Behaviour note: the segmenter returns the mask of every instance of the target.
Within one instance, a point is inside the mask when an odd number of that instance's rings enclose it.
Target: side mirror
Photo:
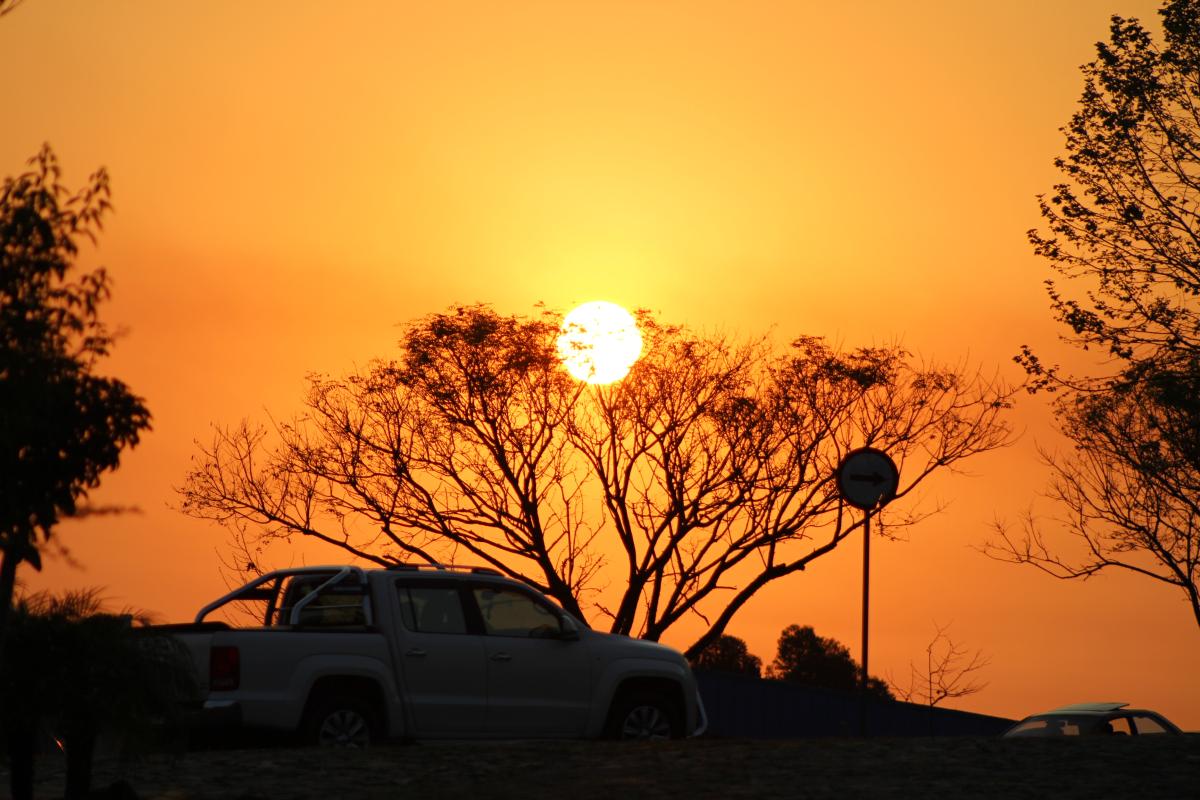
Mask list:
[[[567,641],[574,641],[580,638],[578,626],[572,618],[564,615],[560,618],[561,624],[561,631],[560,638]]]

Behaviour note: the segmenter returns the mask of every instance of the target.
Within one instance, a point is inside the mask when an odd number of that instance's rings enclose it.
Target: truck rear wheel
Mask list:
[[[666,697],[660,694],[639,692],[618,697],[611,708],[605,732],[608,738],[624,740],[663,740],[683,737],[683,725],[679,709]]]
[[[349,695],[333,695],[316,699],[306,714],[302,729],[302,735],[305,743],[319,746],[364,749],[379,739],[378,715],[368,702],[360,697]]]

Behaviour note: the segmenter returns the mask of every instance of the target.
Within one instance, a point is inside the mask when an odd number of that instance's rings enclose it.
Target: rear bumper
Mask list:
[[[200,707],[188,709],[184,716],[186,727],[196,730],[216,730],[236,728],[242,726],[242,710],[240,705],[237,701],[229,700],[207,700]]]

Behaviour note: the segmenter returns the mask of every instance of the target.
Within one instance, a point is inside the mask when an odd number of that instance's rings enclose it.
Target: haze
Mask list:
[[[339,374],[394,350],[399,324],[458,302],[488,301],[505,313],[530,311],[538,300],[562,310],[594,298],[658,310],[664,320],[726,332],[824,335],[849,347],[898,341],[927,358],[976,364],[1018,380],[1011,357],[1027,342],[1054,361],[1077,357],[1058,343],[1041,284],[1050,267],[1033,256],[1023,234],[1039,222],[1034,196],[1051,188],[1064,125],[1083,87],[1077,66],[1091,58],[1113,12],[1156,22],[1158,3],[1141,0],[679,3],[73,3],[31,0],[0,22],[0,51],[8,68],[0,140],[2,174],[17,174],[45,140],[54,145],[73,188],[101,164],[113,174],[115,212],[86,264],[104,263],[116,279],[105,321],[129,329],[104,371],[126,380],[150,404],[155,429],[93,496],[95,503],[139,506],[143,513],[63,524],[58,537],[73,558],[52,558],[41,576],[22,569],[28,589],[103,586],[109,600],[180,621],[225,589],[218,569],[225,533],[171,509],[198,439],[208,439],[210,424],[291,415],[310,371]],[[987,689],[957,707],[1015,717],[1071,702],[1120,699],[1160,710],[1186,729],[1200,729],[1200,636],[1176,591],[1115,574],[1072,585],[977,554],[995,518],[1016,519],[1046,483],[1033,445],[1057,446],[1043,397],[1022,398],[1013,420],[1025,433],[1017,447],[967,463],[974,477],[945,476],[923,495],[925,505],[950,504],[946,512],[912,529],[909,542],[880,542],[872,552],[872,673],[903,678],[941,622],[959,643],[991,654]],[[808,624],[858,650],[860,547],[856,542],[759,594],[729,628],[767,662],[785,625]],[[297,544],[295,563],[341,561],[340,554]]]

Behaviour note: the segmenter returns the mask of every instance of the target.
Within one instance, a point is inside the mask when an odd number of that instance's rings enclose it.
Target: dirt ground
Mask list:
[[[182,800],[321,798],[463,797],[480,798],[565,798],[569,800],[621,800],[625,798],[941,798],[1144,798],[1190,800],[1200,797],[1200,734],[1177,737],[1047,740],[1016,740],[965,738],[867,740],[831,739],[768,741],[704,739],[650,744],[602,742],[460,742],[385,745],[361,752],[292,748],[217,750],[99,762],[94,786],[102,789],[120,778],[142,798]],[[62,797],[61,759],[48,757],[39,762],[37,797]],[[0,791],[7,795],[8,774],[0,770]]]

